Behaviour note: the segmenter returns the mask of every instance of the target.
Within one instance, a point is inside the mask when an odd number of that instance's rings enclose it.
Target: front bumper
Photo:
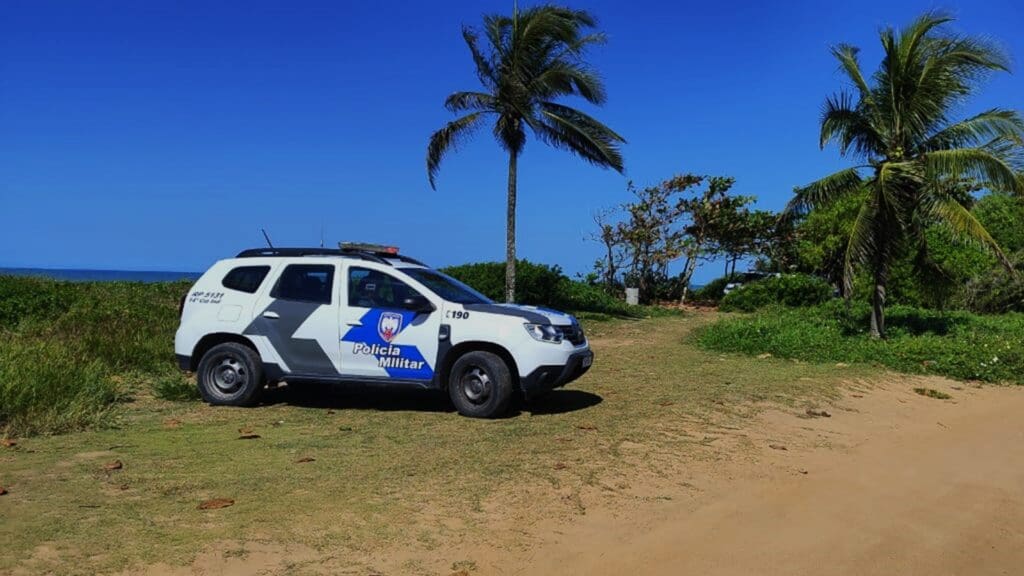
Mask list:
[[[521,385],[525,398],[528,400],[555,388],[561,387],[577,379],[587,372],[591,367],[594,355],[590,348],[570,355],[564,365],[551,365],[539,366],[528,375],[521,378]]]

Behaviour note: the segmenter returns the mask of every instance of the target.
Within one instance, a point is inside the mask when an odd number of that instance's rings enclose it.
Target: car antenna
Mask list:
[[[264,228],[261,228],[261,231],[269,247],[272,249],[274,248],[269,236]]]
[[[321,228],[320,232],[321,232],[320,244],[320,248],[324,248],[325,247],[324,242],[324,226],[322,221],[321,224]]]

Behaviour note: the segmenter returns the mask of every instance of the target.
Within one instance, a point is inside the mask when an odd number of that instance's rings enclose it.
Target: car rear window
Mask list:
[[[272,297],[282,299],[327,304],[331,303],[331,298],[335,265],[316,265],[294,264],[285,268],[271,293]]]
[[[263,282],[270,270],[270,266],[246,266],[235,268],[228,272],[222,281],[222,285],[227,288],[247,293],[255,293]]]

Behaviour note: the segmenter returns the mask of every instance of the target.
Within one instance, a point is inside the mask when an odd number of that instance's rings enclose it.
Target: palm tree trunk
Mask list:
[[[515,300],[516,260],[516,208],[517,186],[517,156],[516,152],[509,152],[507,204],[506,268],[505,291],[505,301],[512,304]]]
[[[885,338],[885,325],[884,310],[886,295],[886,288],[888,272],[888,265],[881,264],[875,268],[872,298],[872,306],[870,334],[872,338]]]

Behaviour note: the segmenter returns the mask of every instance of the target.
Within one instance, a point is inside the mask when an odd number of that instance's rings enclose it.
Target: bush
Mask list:
[[[741,286],[721,299],[720,306],[721,311],[734,311],[751,312],[760,308],[774,304],[781,304],[794,307],[818,305],[832,298],[834,290],[826,281],[814,276],[803,274],[790,274],[776,277],[774,276]]]
[[[628,305],[604,291],[601,287],[584,282],[575,281],[566,277],[558,266],[551,266],[520,260],[517,265],[516,302],[571,311],[586,311],[622,315],[636,315],[644,311]],[[493,300],[500,302],[504,300],[505,266],[504,262],[488,262],[468,264],[445,268],[441,271],[469,285]]]
[[[182,372],[174,372],[157,377],[152,384],[152,389],[155,396],[162,399],[172,401],[186,401],[199,400],[201,397],[198,387],[193,379],[186,377]]]
[[[0,428],[11,434],[55,433],[103,425],[116,408],[116,402],[145,382],[178,376],[173,353],[173,339],[178,319],[177,307],[180,296],[188,290],[188,283],[145,283],[122,282],[71,283],[38,278],[0,277],[0,359]]]
[[[879,364],[903,372],[918,374],[937,374],[955,378],[1024,384],[1024,314],[1008,314],[1000,316],[982,316],[964,312],[942,312],[895,305],[886,310],[888,332],[886,340],[871,339],[867,332],[870,308],[866,303],[854,302],[848,312],[842,301],[835,300],[812,308],[769,307],[752,315],[723,319],[701,330],[696,338],[702,346],[718,351],[743,353],[753,355],[768,353],[780,357],[827,363],[841,362]]]
[[[1012,274],[1001,266],[992,268],[990,273],[982,275],[966,283],[961,292],[957,303],[965,308],[978,313],[991,314],[1010,312],[1024,312],[1024,252],[1015,256],[1015,264],[1016,274]]]
[[[13,328],[24,318],[44,319],[54,317],[66,311],[72,302],[80,287],[74,284],[31,277],[5,276],[0,275],[0,329]]]
[[[715,279],[703,286],[693,291],[688,299],[698,302],[717,303],[725,296],[724,290],[727,284],[732,282],[739,281],[740,275],[733,274]]]
[[[551,307],[572,311],[579,311],[598,312],[610,314],[632,316],[639,314],[638,307],[628,305],[622,300],[608,294],[601,287],[569,279],[564,277],[559,285],[556,293],[552,299]],[[639,309],[649,312],[645,307]]]
[[[551,300],[564,276],[560,267],[532,263],[526,260],[518,260],[516,268],[516,302],[536,305],[551,304]],[[441,271],[474,288],[495,301],[505,301],[505,262],[485,262],[467,264],[445,268]]]
[[[9,435],[24,435],[40,433],[58,433],[103,424],[122,392],[102,361],[85,357],[63,342],[19,338],[15,336],[7,336],[0,340],[0,430]]]

